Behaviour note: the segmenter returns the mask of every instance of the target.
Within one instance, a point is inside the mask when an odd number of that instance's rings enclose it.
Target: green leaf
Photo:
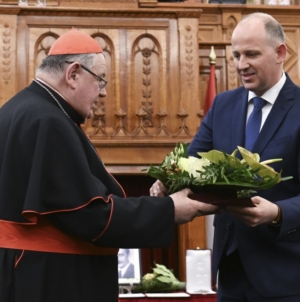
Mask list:
[[[243,158],[252,169],[258,171],[257,173],[260,177],[265,178],[263,177],[268,176],[274,178],[276,177],[279,183],[280,180],[280,176],[279,178],[277,178],[278,175],[280,173],[278,173],[272,168],[266,165],[259,163],[259,156],[255,156],[254,154],[247,150],[241,147],[238,147],[239,150]],[[278,160],[279,159],[275,160],[278,161]]]
[[[168,270],[166,266],[160,264],[156,264],[156,266],[157,268],[162,270],[163,271],[169,273],[167,274],[172,274],[172,273],[169,269]]]
[[[239,159],[237,158],[233,155],[233,156],[217,150],[212,150],[208,152],[200,152],[198,153],[201,157],[206,159],[210,161],[211,163],[218,164],[221,162],[226,163],[232,168],[240,168],[242,165]]]
[[[282,159],[275,159],[267,160],[263,162],[259,162],[260,158],[258,154],[249,151],[239,146],[231,155],[221,151],[216,150],[212,150],[208,152],[201,152],[197,153],[203,158],[200,159],[192,157],[186,158],[188,145],[185,143],[183,144],[177,144],[173,151],[166,155],[162,163],[157,168],[151,165],[147,173],[150,176],[160,180],[168,189],[168,193],[171,194],[187,187],[197,191],[201,191],[201,187],[216,185],[226,187],[230,186],[240,191],[250,192],[256,189],[269,189],[281,181],[291,179],[291,177],[286,177],[281,180],[281,172],[277,172],[267,164],[277,161]],[[244,159],[239,160],[236,156],[238,150]],[[238,195],[243,196],[244,192]]]
[[[163,275],[167,273],[162,269],[160,268],[153,268],[154,273],[158,275]]]
[[[138,284],[133,286],[132,291],[133,293],[141,292],[145,293],[154,292],[170,292],[180,290],[185,290],[185,283],[180,281],[174,276],[172,271],[165,266],[160,264],[155,264],[156,268],[152,268],[154,274],[147,274],[142,277],[142,281]],[[159,274],[155,273],[158,272]]]
[[[172,279],[171,281],[170,278],[165,276],[158,276],[157,279],[158,280],[161,282],[166,283],[171,283]]]

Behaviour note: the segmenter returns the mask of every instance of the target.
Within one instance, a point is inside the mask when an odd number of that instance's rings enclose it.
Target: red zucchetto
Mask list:
[[[76,54],[100,53],[103,51],[99,44],[89,35],[78,30],[74,28],[59,37],[54,43],[50,49],[48,55],[55,55]]]

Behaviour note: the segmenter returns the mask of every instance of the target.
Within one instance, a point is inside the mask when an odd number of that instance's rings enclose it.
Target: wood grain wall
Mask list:
[[[177,142],[189,142],[195,134],[202,120],[206,87],[210,69],[208,57],[212,45],[217,55],[216,72],[217,92],[237,88],[240,84],[235,73],[231,51],[230,40],[232,32],[239,20],[246,14],[257,11],[271,13],[285,28],[288,54],[285,64],[285,69],[296,83],[299,83],[300,73],[299,58],[300,24],[300,6],[287,6],[202,4],[198,2],[189,1],[177,3],[165,3],[152,0],[49,0],[46,7],[37,7],[34,0],[29,0],[29,7],[19,7],[16,0],[0,0],[0,107],[12,96],[31,82],[35,75],[35,70],[47,54],[54,41],[73,26],[92,36],[104,49],[107,62],[107,96],[100,100],[95,116],[84,125],[84,129],[97,148],[109,171],[127,183],[133,178],[132,186],[144,184],[145,179],[142,170],[152,164],[159,164],[167,153],[171,151]],[[205,218],[197,218],[193,222],[179,227],[176,234],[174,261],[181,279],[185,280],[185,249],[206,248]],[[158,259],[166,259],[159,254]],[[143,190],[144,194],[148,194],[148,190]]]

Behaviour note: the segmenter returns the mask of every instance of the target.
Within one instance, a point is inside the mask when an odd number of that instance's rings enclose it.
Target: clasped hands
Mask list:
[[[174,203],[175,213],[175,222],[180,224],[192,221],[196,217],[210,214],[215,213],[219,210],[219,207],[217,206],[201,202],[191,199],[187,197],[193,193],[190,189],[186,188],[170,195]],[[150,196],[157,196],[162,197],[168,194],[167,188],[158,180],[151,186],[150,190]]]
[[[207,215],[220,212],[225,212],[233,215],[249,226],[254,227],[261,224],[267,224],[274,220],[278,214],[278,209],[277,205],[259,196],[255,196],[251,198],[255,206],[253,207],[233,206],[229,206],[225,208],[221,208],[217,206],[191,199],[187,197],[193,193],[190,189],[186,188],[182,190],[172,194],[169,196],[173,199],[175,211],[175,222],[180,224],[192,221],[195,217]],[[158,179],[150,189],[150,196],[155,196],[162,197],[168,194],[168,190]]]

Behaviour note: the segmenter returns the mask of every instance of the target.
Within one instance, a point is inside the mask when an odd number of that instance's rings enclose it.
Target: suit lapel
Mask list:
[[[248,92],[247,90],[244,90],[241,95],[239,99],[237,102],[234,112],[232,116],[233,116],[231,123],[231,131],[232,135],[231,138],[231,149],[234,150],[239,146],[244,146],[245,134],[245,130],[246,116],[248,104],[247,100]]]
[[[255,152],[261,154],[264,148],[265,148],[280,125],[293,104],[294,85],[291,80],[287,77],[286,83],[281,90],[267,118],[265,122],[257,140],[254,145],[253,150]]]

